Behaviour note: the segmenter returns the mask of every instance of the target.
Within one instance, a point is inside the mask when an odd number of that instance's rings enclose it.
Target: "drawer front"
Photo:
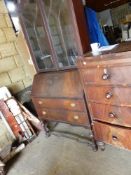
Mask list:
[[[100,103],[103,103],[116,105],[121,106],[131,106],[131,88],[129,87],[116,87],[102,86],[98,86],[94,87],[90,86],[88,87],[86,87],[85,91],[88,98],[88,102],[89,101]]]
[[[66,99],[68,100],[64,99],[46,99],[38,98],[34,98],[33,101],[36,107],[37,105],[37,108],[43,108],[58,109],[68,110],[75,111],[86,111],[85,103],[84,100],[72,100]]]
[[[119,107],[111,105],[107,105],[94,103],[90,103],[89,106],[90,110],[92,114],[91,115],[94,120],[97,120],[110,123],[113,124],[124,126],[131,127],[131,107]]]
[[[116,127],[117,126],[112,126],[97,122],[94,122],[93,128],[94,130],[95,139],[98,141],[102,141],[108,144],[110,144],[114,145],[118,147],[126,148],[127,149],[131,149],[131,129]]]
[[[86,113],[80,112],[72,112],[61,110],[51,110],[43,108],[43,109],[38,110],[38,114],[40,118],[45,120],[48,119],[46,120],[58,121],[70,123],[78,125],[82,125],[87,126],[89,125],[88,119],[88,115]]]
[[[131,75],[131,66],[126,66],[124,67],[113,67],[97,68],[81,69],[81,73],[83,77],[84,84],[88,85],[89,84],[96,84],[111,85],[115,84],[120,85],[124,85],[131,84],[131,80],[129,75]]]

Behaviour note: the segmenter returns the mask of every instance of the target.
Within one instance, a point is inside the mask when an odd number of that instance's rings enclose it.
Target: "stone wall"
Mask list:
[[[16,36],[9,16],[8,13],[7,9],[5,5],[4,0],[0,0],[0,87],[2,86],[6,86],[10,89],[12,93],[17,93],[24,89],[32,84],[33,77],[35,73],[35,70],[33,66],[29,63],[30,57],[30,55],[25,41],[24,36],[22,32],[20,32],[18,36]]]

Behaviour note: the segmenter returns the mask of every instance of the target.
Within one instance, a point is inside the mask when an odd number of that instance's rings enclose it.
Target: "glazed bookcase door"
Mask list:
[[[81,0],[76,1],[74,0],[19,0],[20,4],[21,24],[31,53],[36,67],[38,72],[42,72],[56,70],[62,70],[71,68],[76,67],[75,63],[77,58],[85,53],[89,50],[89,45],[88,36],[87,32],[83,6]]]
[[[56,68],[56,64],[55,61],[49,40],[48,34],[46,31],[46,30],[41,12],[40,13],[39,5],[37,0],[23,0],[25,1],[21,1],[20,10],[21,17],[22,21],[22,25],[24,29],[24,33],[26,33],[26,38],[28,41],[29,47],[31,51],[32,55],[34,59],[35,65],[38,71],[40,71],[54,69]]]
[[[57,59],[58,64],[59,68],[61,68],[70,67],[75,65],[75,62],[79,54],[79,47],[77,42],[76,41],[76,33],[75,29],[74,24],[73,25],[75,19],[73,19],[72,14],[73,8],[72,10],[71,3],[73,1],[69,0],[41,0],[46,18],[50,34],[51,34],[51,38]]]

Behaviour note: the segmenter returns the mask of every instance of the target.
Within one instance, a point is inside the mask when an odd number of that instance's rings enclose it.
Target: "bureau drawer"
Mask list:
[[[85,91],[88,98],[88,101],[90,101],[99,103],[103,103],[116,105],[123,106],[131,106],[131,88],[129,87],[120,87],[104,86],[98,86],[94,87],[90,86],[88,87],[86,87]]]
[[[89,124],[88,119],[88,115],[86,113],[82,112],[73,112],[62,110],[51,110],[43,108],[44,109],[40,109],[37,111],[40,118],[45,120],[45,119],[54,121],[58,121],[65,122],[73,124],[80,125],[88,126]]]
[[[100,141],[105,142],[105,143],[114,145],[118,147],[122,147],[127,149],[131,149],[131,129],[130,129],[119,127],[108,125],[98,122],[94,122],[93,128],[94,130],[95,139],[98,141]]]
[[[92,114],[91,115],[94,120],[99,120],[105,122],[107,122],[113,124],[124,126],[131,127],[131,107],[119,107],[111,105],[107,105],[94,103],[90,103],[89,106],[90,110]]]
[[[99,68],[95,68],[97,67],[90,69],[92,68],[86,69],[81,69],[81,74],[83,77],[84,84],[88,85],[89,84],[96,84],[111,85],[115,84],[120,85],[124,85],[131,84],[131,80],[129,75],[131,75],[131,66],[126,66],[122,67],[111,67]]]
[[[75,111],[82,111],[80,112],[86,111],[85,103],[84,100],[73,100],[69,99],[71,100],[67,99],[47,99],[37,98],[33,98],[33,101],[36,107],[38,108],[42,108],[42,107],[46,108],[55,109],[61,109]]]

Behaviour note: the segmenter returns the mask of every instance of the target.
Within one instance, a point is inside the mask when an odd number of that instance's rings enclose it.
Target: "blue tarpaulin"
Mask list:
[[[97,17],[96,12],[90,8],[86,7],[85,6],[85,10],[86,18],[87,22],[89,31],[90,42],[93,43],[100,43],[100,46],[108,46],[109,44],[99,24]]]

